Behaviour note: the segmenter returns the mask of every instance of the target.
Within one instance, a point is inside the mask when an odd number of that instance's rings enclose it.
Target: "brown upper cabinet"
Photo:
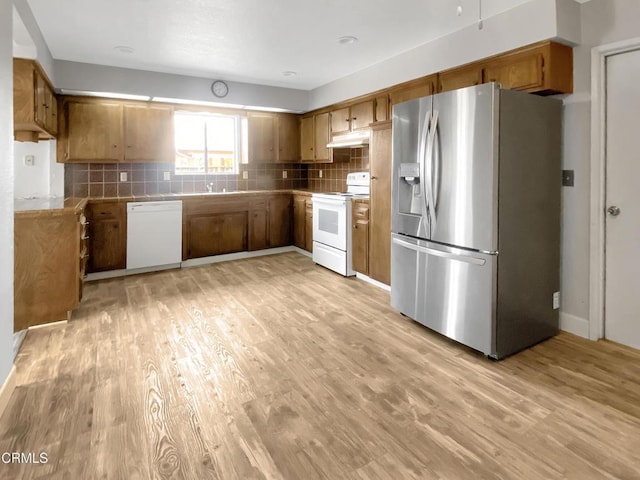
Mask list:
[[[431,76],[421,78],[404,83],[392,89],[389,93],[390,102],[392,105],[414,99],[430,95],[436,93],[437,81],[437,75],[429,75]],[[382,119],[378,119],[380,122]]]
[[[356,130],[366,128],[374,121],[374,100],[369,100],[361,102],[342,108],[332,111],[330,115],[331,133],[334,134],[347,133]]]
[[[14,136],[17,141],[32,141],[36,142],[40,139],[48,139],[55,138],[58,132],[57,99],[51,84],[39,65],[33,60],[14,58],[13,63],[13,77],[14,85],[13,89],[14,109]]]
[[[385,94],[386,95],[380,95],[375,98],[375,121],[378,122],[389,120],[389,108],[390,104],[389,100],[389,96]]]
[[[67,98],[63,99],[63,115],[58,146],[58,162],[99,162],[108,163],[125,161],[142,162],[173,162],[175,153],[174,142],[173,110],[169,107],[144,104],[125,104],[116,100],[93,100]]]
[[[438,92],[443,92],[480,84],[483,83],[483,70],[481,65],[473,64],[441,72],[438,77]]]
[[[301,162],[305,163],[316,162],[323,163],[330,162],[329,150],[326,146],[329,142],[329,112],[313,115],[302,118],[300,122],[300,154]]]
[[[248,139],[248,157],[250,162],[273,163],[287,163],[300,162],[300,129],[296,115],[290,114],[256,113],[248,113],[248,125],[247,129]]]
[[[572,51],[571,47],[546,41],[516,50],[494,57],[443,72],[439,74],[438,91],[442,92],[473,85],[490,82],[498,82],[502,88],[522,90],[532,93],[571,93],[573,89],[572,68]]]
[[[148,105],[124,105],[124,139],[126,143],[124,156],[127,161],[144,162],[173,162],[175,158],[174,141],[174,125],[173,112],[170,108]]]

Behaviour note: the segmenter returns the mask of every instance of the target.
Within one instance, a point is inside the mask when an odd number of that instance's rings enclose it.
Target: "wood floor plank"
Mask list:
[[[592,342],[565,333],[497,363],[476,352],[445,338],[398,314],[389,306],[389,294],[357,279],[340,277],[296,253],[278,255],[87,283],[82,304],[67,324],[29,331],[16,362],[18,385],[0,422],[0,452],[48,452],[48,464],[0,464],[0,478],[25,479],[359,479],[516,479],[575,480],[640,478],[640,352],[604,341]]]

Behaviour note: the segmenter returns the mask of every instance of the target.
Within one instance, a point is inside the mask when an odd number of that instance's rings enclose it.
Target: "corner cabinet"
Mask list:
[[[62,114],[58,144],[58,162],[90,162],[113,163],[126,161],[133,162],[149,162],[168,163],[173,162],[175,157],[173,115],[173,108],[160,105],[151,105],[147,103],[129,104],[115,100],[66,97],[62,100]]]
[[[300,122],[300,157],[302,163],[327,163],[331,162],[329,149],[326,146],[329,142],[330,137],[329,112],[303,117]]]
[[[16,141],[31,141],[36,142],[42,139],[46,140],[55,138],[58,132],[58,102],[52,85],[37,62],[33,60],[14,58],[13,63],[13,100],[14,122],[14,136]]]
[[[248,116],[247,134],[248,158],[250,162],[267,163],[298,163],[300,159],[300,128],[297,116],[292,114],[280,114],[258,113],[250,112]]]

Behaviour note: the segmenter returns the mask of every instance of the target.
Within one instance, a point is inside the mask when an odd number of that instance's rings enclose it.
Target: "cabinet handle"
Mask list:
[[[353,227],[355,229],[357,229],[357,224],[354,224]]]
[[[127,148],[132,148],[132,145],[127,145]]]
[[[348,118],[344,121],[348,122],[351,120]]]
[[[117,144],[113,144],[113,148],[117,148]]]
[[[379,178],[376,176],[371,176],[371,178],[370,176],[371,180],[376,180]]]
[[[352,120],[357,120],[357,117],[352,117]]]
[[[82,235],[81,240],[88,240],[89,238],[89,236],[85,236],[87,235],[83,236]]]

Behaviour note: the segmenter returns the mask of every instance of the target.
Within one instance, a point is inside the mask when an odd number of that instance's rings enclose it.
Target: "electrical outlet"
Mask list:
[[[321,170],[319,170],[319,178],[323,178],[323,171]]]
[[[282,172],[282,177],[283,179],[287,179],[287,172],[288,171],[284,170]]]
[[[120,181],[122,182],[126,182],[128,177],[126,170],[125,172],[120,172]]]
[[[572,187],[574,186],[574,170],[562,170],[562,184],[563,186]]]
[[[27,166],[34,166],[35,164],[35,156],[33,155],[25,155],[24,158],[24,165]]]
[[[560,292],[554,292],[553,297],[553,309],[559,309],[560,307]]]
[[[169,181],[171,179],[170,174],[170,172],[166,171],[164,172],[163,173],[163,180],[165,181]]]
[[[249,175],[249,172],[247,171],[243,171],[242,173],[242,177],[244,180],[248,179]]]

